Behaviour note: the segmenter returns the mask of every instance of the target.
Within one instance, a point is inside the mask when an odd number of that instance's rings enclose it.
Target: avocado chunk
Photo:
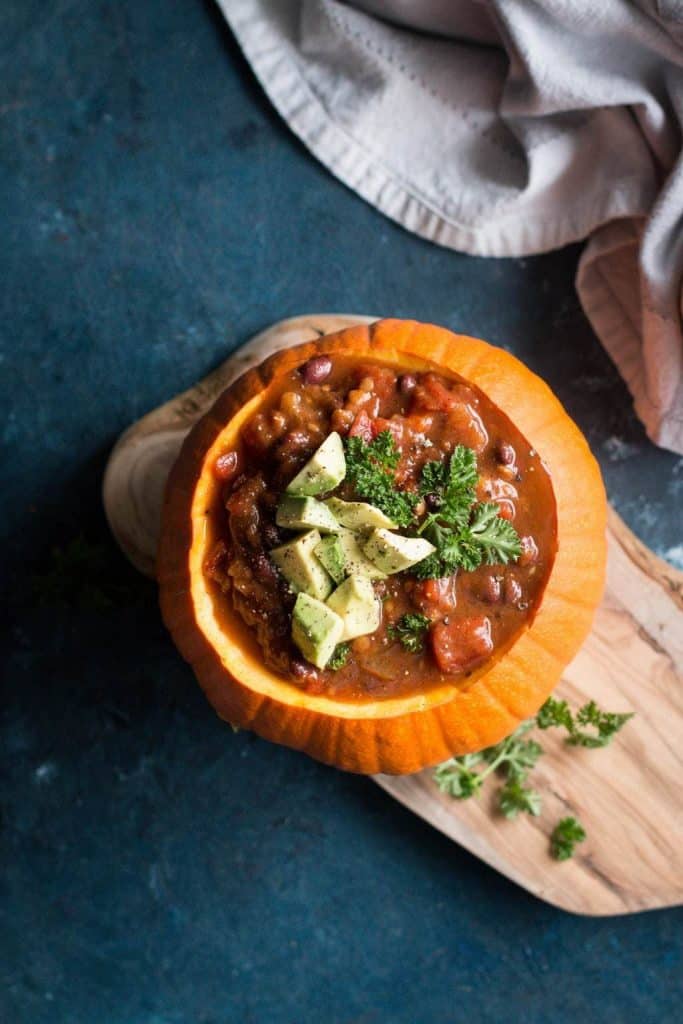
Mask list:
[[[326,500],[325,504],[340,524],[352,530],[359,531],[368,531],[374,528],[382,527],[387,528],[394,528],[398,525],[387,517],[381,510],[366,502],[348,502],[337,498],[333,497]]]
[[[294,607],[292,621],[292,639],[306,660],[322,670],[327,664],[337,644],[341,641],[344,628],[344,623],[340,616],[321,601],[304,593],[299,593]]]
[[[401,535],[393,533],[386,529],[379,528],[374,530],[364,545],[365,554],[379,569],[390,575],[409,568],[426,558],[435,550],[434,546],[428,541],[422,538],[405,537]]]
[[[321,538],[318,530],[312,530],[270,551],[270,557],[295,592],[304,593],[323,602],[333,589],[332,580],[316,556],[314,550]]]
[[[336,535],[324,537],[315,550],[316,555],[336,582],[340,583],[346,576],[357,575],[363,576],[369,579],[383,579],[387,576],[365,556],[356,536],[351,530],[339,527]]]
[[[276,514],[276,522],[278,526],[290,529],[315,529],[327,533],[332,533],[339,529],[339,525],[334,516],[326,505],[312,497],[302,497],[290,495],[286,495],[279,504]]]
[[[339,586],[327,601],[327,606],[339,615],[343,621],[342,641],[373,633],[379,627],[381,619],[381,603],[375,594],[372,584],[366,577],[359,575],[352,575]]]
[[[338,535],[329,535],[321,539],[322,540],[316,545],[315,553],[319,560],[336,583],[342,582],[346,575],[344,566],[345,562],[343,549]]]
[[[287,493],[302,496],[316,496],[334,489],[344,478],[346,474],[346,465],[342,441],[340,435],[336,432],[332,432],[301,470],[290,483],[286,489]]]

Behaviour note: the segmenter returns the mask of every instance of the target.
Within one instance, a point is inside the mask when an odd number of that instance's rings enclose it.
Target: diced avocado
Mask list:
[[[270,557],[295,592],[302,592],[321,601],[325,600],[333,588],[332,580],[314,553],[314,549],[320,541],[320,533],[316,530],[312,530],[270,551]]]
[[[338,535],[329,535],[321,539],[315,549],[315,553],[319,560],[336,583],[340,583],[345,578],[346,574],[344,567],[344,552]]]
[[[303,496],[316,496],[334,489],[344,478],[346,474],[346,465],[342,441],[340,435],[336,432],[332,432],[301,470],[290,483],[286,489],[288,494],[293,494]]]
[[[372,584],[365,576],[352,575],[340,585],[328,599],[327,605],[342,618],[344,628],[341,640],[349,640],[372,633],[378,628],[381,620],[381,603],[375,594]]]
[[[277,525],[289,529],[317,529],[326,533],[332,533],[339,529],[339,524],[332,513],[326,505],[312,497],[302,497],[290,495],[285,495],[277,509],[276,518]]]
[[[435,550],[434,546],[428,541],[422,538],[405,537],[381,528],[374,530],[364,545],[364,551],[367,557],[379,568],[387,574],[394,574],[409,568],[426,558]]]
[[[356,536],[351,530],[339,527],[336,535],[323,538],[317,547],[315,553],[336,582],[340,582],[347,576],[356,574],[371,579],[383,579],[387,576],[365,556]]]
[[[342,637],[344,626],[342,618],[321,601],[304,593],[299,593],[294,607],[292,621],[292,639],[306,660],[320,668],[324,668]]]
[[[389,528],[394,528],[398,525],[390,519],[379,509],[369,503],[361,502],[348,502],[332,496],[325,503],[340,524],[352,530],[365,531],[380,527]]]

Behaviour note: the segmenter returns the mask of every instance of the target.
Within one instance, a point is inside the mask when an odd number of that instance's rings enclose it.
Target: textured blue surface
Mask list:
[[[283,316],[319,310],[381,313],[435,320],[510,347],[549,380],[587,433],[603,465],[611,498],[637,532],[659,552],[678,556],[683,462],[647,444],[620,380],[580,312],[572,285],[578,248],[524,261],[482,261],[440,250],[402,232],[342,187],[312,160],[273,115],[210,3],[151,0],[5,0],[0,13],[0,158],[3,560],[6,564],[0,723],[0,1022],[25,1024],[431,1024],[435,1022],[666,1022],[679,1020],[683,983],[681,909],[607,921],[575,918],[544,905],[503,879],[396,805],[369,781],[341,774],[244,734],[234,735],[214,718],[159,624],[154,588],[127,569],[108,536],[98,499],[101,474],[112,440],[129,422],[205,373],[249,335]],[[92,547],[82,569],[69,543],[81,533]],[[53,544],[71,551],[68,569],[55,578]]]

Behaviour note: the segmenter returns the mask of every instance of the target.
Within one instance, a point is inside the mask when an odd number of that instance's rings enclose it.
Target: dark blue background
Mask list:
[[[661,554],[679,546],[683,461],[650,446],[632,413],[626,390],[581,313],[572,287],[578,248],[523,261],[483,261],[437,249],[383,219],[320,168],[275,117],[210,3],[152,0],[4,0],[0,14],[0,336],[2,344],[2,552],[6,567],[0,769],[0,1021],[36,1024],[228,1024],[420,1024],[465,1021],[680,1021],[683,980],[681,910],[604,921],[572,917],[536,901],[400,808],[368,780],[347,776],[244,734],[234,735],[215,719],[160,625],[154,587],[128,569],[107,534],[98,494],[107,452],[125,425],[213,368],[235,346],[274,320],[308,311],[369,312],[434,320],[510,347],[549,380],[586,432],[603,465],[611,499],[638,533]]]

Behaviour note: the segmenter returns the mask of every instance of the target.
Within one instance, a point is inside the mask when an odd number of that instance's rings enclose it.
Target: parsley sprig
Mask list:
[[[387,633],[390,639],[399,640],[405,649],[412,653],[420,653],[424,648],[424,634],[431,624],[431,620],[425,615],[418,613],[406,613],[395,623],[388,626]]]
[[[353,485],[358,496],[366,500],[382,511],[398,525],[403,527],[411,525],[414,519],[414,510],[420,496],[415,492],[399,490],[396,485],[395,472],[400,460],[400,452],[390,431],[386,430],[380,433],[369,444],[359,437],[353,437],[345,439],[346,477]]]
[[[420,579],[439,578],[451,575],[459,568],[472,572],[482,564],[505,564],[519,557],[522,551],[520,539],[512,524],[500,516],[499,506],[494,502],[476,503],[475,490],[478,478],[475,451],[458,444],[447,462],[434,461],[426,463],[422,470],[420,492],[429,497],[434,510],[427,515],[419,527],[418,533],[423,535],[437,548],[431,555],[416,566],[415,573]]]
[[[537,726],[543,730],[553,727],[562,727],[568,732],[567,744],[595,749],[607,746],[614,736],[633,715],[633,713],[618,713],[602,711],[594,701],[590,701],[582,706],[574,715],[566,701],[550,697],[537,714]],[[591,727],[594,731],[585,730],[585,726]]]
[[[414,524],[416,506],[422,497],[428,496],[431,510],[424,518],[417,531],[432,543],[436,550],[412,570],[419,579],[440,578],[451,575],[459,568],[471,572],[482,564],[505,564],[519,557],[522,549],[520,539],[512,524],[500,516],[499,506],[493,502],[476,502],[478,475],[475,451],[458,444],[448,460],[433,460],[423,465],[418,492],[397,488],[395,473],[401,454],[390,431],[384,430],[369,442],[358,436],[345,439],[346,474],[357,495],[379,508],[399,526],[408,527]]]
[[[350,652],[350,644],[346,642],[337,644],[332,654],[325,667],[333,671],[337,671],[345,665],[348,659]]]
[[[525,785],[527,777],[543,752],[541,746],[533,740],[524,738],[526,733],[534,726],[534,720],[523,722],[511,735],[501,742],[480,752],[450,759],[437,767],[434,773],[435,781],[441,790],[458,799],[466,799],[478,793],[486,779],[497,771],[505,776],[505,783],[499,794],[499,808],[506,818],[515,818],[520,810],[537,816],[542,808],[540,795]]]
[[[586,840],[586,833],[583,827],[574,816],[562,818],[555,827],[551,835],[550,844],[551,855],[558,861],[563,861],[571,858],[574,854],[576,845]]]
[[[606,746],[633,714],[602,711],[593,700],[574,713],[566,702],[550,697],[535,718],[525,721],[506,739],[483,751],[449,759],[434,770],[434,779],[440,790],[457,799],[466,799],[478,794],[487,778],[496,773],[504,776],[504,783],[498,792],[498,808],[506,818],[513,819],[521,812],[537,816],[541,813],[542,801],[540,793],[527,784],[529,774],[544,752],[540,744],[526,736],[533,727],[544,730],[552,727],[563,728],[567,733],[566,742],[570,745],[597,749]],[[551,837],[551,853],[558,861],[572,857],[576,845],[586,838],[585,830],[574,817],[560,820]],[[595,732],[587,732],[580,726],[591,726]]]
[[[478,480],[478,476],[475,451],[462,445],[457,445],[448,461],[430,461],[424,465],[421,473],[420,492],[424,495],[430,494],[438,503],[438,509],[426,517],[419,531],[423,532],[439,520],[446,520],[449,524],[462,528],[467,525],[471,507],[475,500],[475,490]]]

